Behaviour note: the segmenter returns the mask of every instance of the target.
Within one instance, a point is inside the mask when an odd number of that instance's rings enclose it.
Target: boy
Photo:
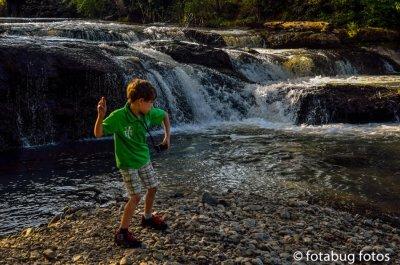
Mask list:
[[[114,134],[114,142],[116,162],[118,168],[119,168],[130,197],[129,201],[126,203],[122,217],[120,226],[115,235],[115,243],[119,246],[134,248],[141,246],[141,242],[132,235],[128,230],[134,211],[140,200],[141,184],[140,186],[139,179],[143,187],[147,189],[145,200],[144,211],[141,222],[142,227],[150,227],[159,230],[164,230],[168,227],[162,217],[156,214],[152,214],[152,208],[158,184],[154,170],[150,161],[149,149],[146,140],[146,132],[148,127],[163,124],[164,130],[164,139],[162,143],[166,149],[170,147],[170,124],[168,115],[164,110],[153,107],[153,103],[157,96],[156,91],[152,85],[147,81],[139,79],[134,79],[127,85],[127,102],[125,107],[115,110],[105,119],[104,118],[107,110],[105,97],[102,97],[98,104],[97,109],[98,114],[94,129],[94,134],[96,138],[110,134]]]

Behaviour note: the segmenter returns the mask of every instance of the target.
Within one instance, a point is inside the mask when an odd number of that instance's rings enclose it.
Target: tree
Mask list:
[[[69,0],[70,3],[75,6],[79,14],[89,18],[100,18],[104,17],[105,14],[108,14],[109,10],[108,9],[111,5],[112,3],[115,8],[115,4],[110,1],[106,0]]]
[[[8,0],[6,1],[7,11],[8,15],[17,17],[21,15],[22,6],[25,4],[25,0]]]

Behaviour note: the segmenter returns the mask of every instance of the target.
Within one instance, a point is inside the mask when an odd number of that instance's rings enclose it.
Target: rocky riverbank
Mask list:
[[[157,232],[140,228],[139,223],[139,210],[135,216],[130,229],[145,243],[144,249],[123,249],[113,245],[113,231],[117,227],[123,205],[122,201],[115,201],[106,207],[93,209],[66,209],[64,213],[54,218],[46,225],[36,228],[28,228],[21,233],[2,238],[0,242],[0,260],[6,264],[70,264],[74,263],[85,264],[292,264],[294,260],[293,255],[298,250],[304,256],[298,264],[307,264],[306,252],[310,250],[309,260],[320,252],[346,255],[347,261],[340,264],[351,264],[352,258],[356,261],[386,258],[385,264],[393,264],[400,261],[400,228],[392,226],[378,219],[373,220],[366,217],[311,204],[301,198],[292,198],[266,197],[250,193],[226,191],[217,195],[208,193],[198,194],[191,192],[160,193],[154,206],[168,219],[170,227],[166,232]],[[323,256],[327,262],[329,256]]]

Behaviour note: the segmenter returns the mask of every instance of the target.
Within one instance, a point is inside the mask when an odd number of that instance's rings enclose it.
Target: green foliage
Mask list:
[[[104,0],[66,0],[68,1],[74,6],[75,6],[79,14],[83,15],[84,17],[93,18],[102,18],[106,13],[107,15],[107,8],[110,1]]]
[[[260,4],[261,4],[259,0],[245,0],[240,2],[240,6],[239,13],[238,15],[240,19],[251,17],[253,17],[252,20],[257,20],[261,19],[261,13]]]
[[[185,1],[184,8],[184,15],[181,21],[185,24],[189,24],[189,23],[203,26],[207,25],[207,23],[214,20],[216,16],[214,12],[214,1],[210,0],[201,1],[193,0],[187,0],[189,1]]]
[[[279,1],[273,0],[62,0],[72,4],[82,16],[92,18],[101,18],[117,13],[117,18],[128,15],[128,20],[136,22],[163,22],[180,23],[184,25],[211,26],[236,26],[261,24],[267,20],[319,20],[328,21],[335,26],[345,27],[349,30],[349,34],[355,34],[355,24],[359,27],[370,26],[377,27],[400,28],[400,0],[283,0]],[[119,11],[122,2],[122,9],[128,12],[115,13],[117,1],[119,5]],[[0,0],[0,4],[6,0]]]
[[[171,17],[176,15],[180,13],[181,5],[180,1],[168,0],[123,0],[123,2],[129,11],[128,17],[130,21],[137,22],[147,23],[148,22],[175,22],[175,20],[171,20]]]
[[[366,25],[377,26],[385,26],[385,21],[392,21],[396,19],[396,3],[392,0],[379,0],[381,1],[373,0],[361,0],[363,7],[362,15],[363,15],[362,19]]]
[[[357,36],[358,32],[359,32],[359,28],[357,24],[353,22],[352,22],[347,25],[347,33],[350,38],[352,38],[356,36]]]
[[[0,16],[5,15],[7,6],[7,4],[6,0],[0,0]]]

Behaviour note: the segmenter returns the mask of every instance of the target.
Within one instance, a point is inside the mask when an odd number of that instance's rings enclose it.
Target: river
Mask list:
[[[208,53],[196,53],[201,45],[188,37],[183,28],[161,25],[132,25],[94,21],[68,20],[14,21],[10,19],[0,22],[0,45],[11,53],[15,51],[27,53],[16,53],[16,67],[26,76],[20,80],[0,67],[1,80],[15,80],[6,84],[18,84],[13,93],[6,94],[7,106],[12,109],[9,120],[10,135],[18,149],[1,153],[0,161],[0,235],[8,234],[29,226],[42,224],[65,207],[103,205],[122,196],[124,192],[119,174],[114,162],[112,139],[94,140],[91,135],[96,102],[101,94],[110,99],[111,109],[122,105],[124,96],[120,85],[136,75],[148,79],[155,85],[160,95],[156,105],[169,111],[173,122],[172,149],[165,153],[152,156],[163,189],[175,192],[181,189],[189,189],[200,194],[207,189],[236,189],[272,195],[279,190],[289,197],[299,193],[336,205],[344,205],[380,216],[386,214],[398,220],[400,197],[400,162],[398,157],[400,142],[397,112],[393,114],[394,122],[369,122],[361,124],[332,123],[333,114],[322,108],[307,114],[305,119],[299,120],[301,97],[329,84],[361,85],[366,84],[395,89],[400,85],[400,78],[393,62],[377,55],[361,51],[301,49],[268,49],[254,32],[239,30],[220,31],[202,29],[208,34],[220,34],[226,46],[211,50],[215,58]],[[56,110],[70,108],[74,114],[60,114],[51,108],[58,104]],[[84,78],[76,72],[71,72],[76,65]],[[180,56],[191,50],[191,58]]]

